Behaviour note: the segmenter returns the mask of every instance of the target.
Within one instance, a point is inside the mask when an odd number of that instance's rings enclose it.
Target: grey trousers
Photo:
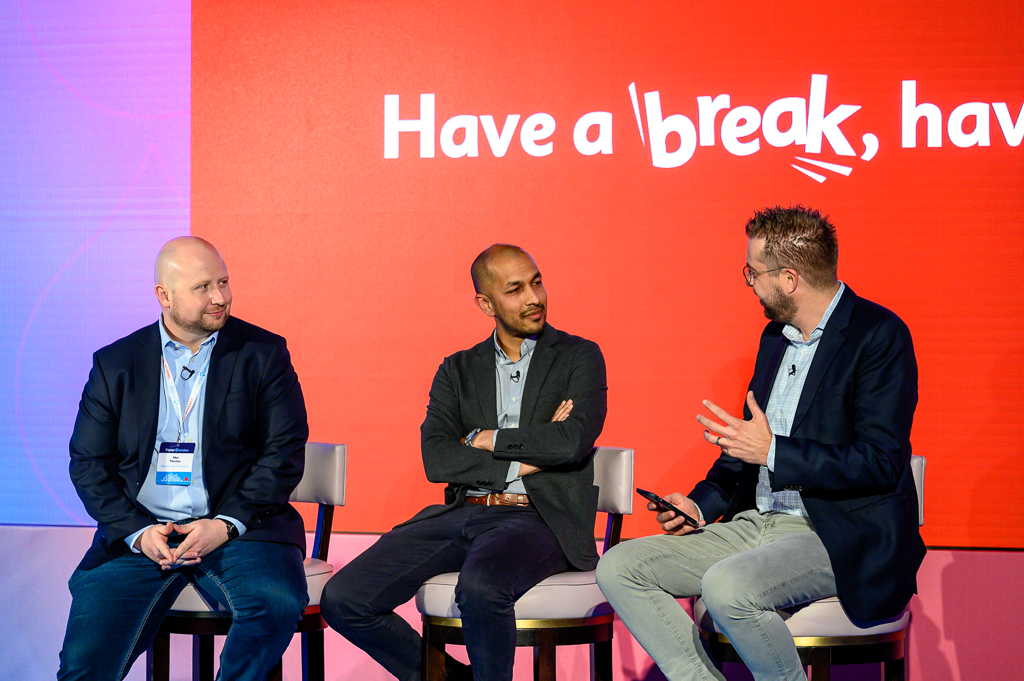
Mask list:
[[[789,630],[774,610],[836,595],[834,574],[826,550],[807,519],[778,513],[761,514],[752,509],[737,515],[731,522],[713,524],[684,536],[659,535],[622,542],[602,557],[597,569],[597,583],[619,616],[670,681],[725,680],[707,654],[697,627],[675,599],[701,595],[710,615],[728,637],[756,680],[807,681]]]

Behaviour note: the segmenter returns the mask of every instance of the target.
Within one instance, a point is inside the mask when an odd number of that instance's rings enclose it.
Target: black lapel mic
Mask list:
[[[789,372],[789,376],[795,376],[796,372],[796,368],[795,364],[792,364]]]
[[[183,380],[187,381],[195,374],[195,370],[191,370],[188,366],[183,366],[180,375]]]
[[[519,370],[517,370],[515,374],[510,376],[512,382],[517,383],[519,382],[521,375]]]

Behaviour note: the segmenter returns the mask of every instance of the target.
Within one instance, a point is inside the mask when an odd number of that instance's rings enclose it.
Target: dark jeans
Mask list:
[[[162,619],[189,580],[232,612],[233,620],[222,651],[218,680],[262,680],[288,646],[308,599],[300,549],[292,544],[231,540],[208,555],[196,566],[164,571],[143,554],[129,554],[87,570],[76,570],[68,583],[73,599],[60,661],[58,680],[118,681],[126,675],[134,660],[151,645]]]
[[[515,644],[514,601],[544,578],[569,568],[554,535],[534,508],[466,505],[443,514],[394,529],[342,569],[326,585],[321,602],[322,615],[332,627],[376,660],[400,681],[419,681],[422,638],[406,621],[394,613],[395,608],[411,599],[426,580],[441,573],[461,572],[455,593],[463,624],[463,633],[475,681],[508,681],[512,678]]]

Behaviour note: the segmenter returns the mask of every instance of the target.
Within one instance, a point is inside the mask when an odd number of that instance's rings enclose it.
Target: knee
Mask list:
[[[460,611],[464,615],[480,612],[492,612],[511,607],[514,602],[514,597],[510,590],[503,589],[485,576],[477,572],[464,570],[460,574],[455,591],[455,599]]]
[[[294,628],[306,607],[308,600],[308,594],[305,579],[301,584],[283,580],[271,587],[255,591],[251,596],[243,601],[247,604],[252,603],[252,607],[238,608],[235,613],[235,619],[252,618],[265,622],[268,628]]]
[[[368,617],[366,600],[355,597],[357,591],[349,581],[348,576],[343,569],[334,575],[326,584],[321,595],[321,613],[330,626],[337,631],[344,631],[356,623]]]
[[[740,617],[749,612],[753,609],[753,600],[748,592],[744,587],[747,581],[743,575],[729,569],[728,561],[722,561],[709,568],[703,577],[701,583],[701,596],[705,606],[715,619]]]
[[[627,544],[620,544],[612,548],[601,557],[596,570],[596,580],[604,595],[611,601],[618,590],[630,586],[645,588],[657,585],[658,578],[642,555],[636,550],[642,540],[632,540],[630,544],[636,542],[638,546],[631,546]]]

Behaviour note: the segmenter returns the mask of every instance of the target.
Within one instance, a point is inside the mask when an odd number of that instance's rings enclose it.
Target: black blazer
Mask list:
[[[917,365],[909,329],[893,312],[859,297],[847,286],[825,328],[805,382],[789,437],[777,436],[772,491],[797,490],[829,555],[843,607],[854,620],[867,621],[897,616],[916,592],[916,573],[926,551],[918,527],[918,501],[910,466],[910,433],[917,400]],[[736,513],[756,507],[755,491],[760,467],[723,455],[689,495],[709,520],[730,520]],[[762,410],[767,404],[786,345],[782,324],[771,322],[763,331],[750,388]]]
[[[240,539],[294,543],[305,552],[305,534],[301,518],[287,500],[302,476],[308,428],[303,396],[283,338],[239,319],[229,317],[214,347],[206,388],[203,424],[204,446],[203,466],[212,515],[223,514],[240,520],[248,529]],[[89,569],[130,551],[123,539],[158,520],[135,499],[152,464],[159,408],[161,347],[158,321],[96,352],[70,443],[70,477],[90,516],[99,523],[94,540],[78,568]]]
[[[510,461],[518,461],[545,468],[522,479],[530,499],[555,535],[570,565],[581,570],[593,569],[597,562],[594,535],[598,490],[593,484],[593,447],[602,430],[607,410],[606,366],[598,345],[590,341],[564,333],[547,325],[539,335],[526,379],[519,428],[501,430],[497,435],[494,453],[464,445],[459,441],[474,428],[497,429],[497,420],[494,337],[490,337],[471,349],[447,357],[439,367],[432,384],[426,418],[421,427],[422,456],[428,481],[449,483],[445,491],[446,504],[427,507],[407,523],[434,516],[462,505],[469,487],[504,489]],[[567,420],[552,424],[550,420],[562,400],[573,399],[573,409]]]

